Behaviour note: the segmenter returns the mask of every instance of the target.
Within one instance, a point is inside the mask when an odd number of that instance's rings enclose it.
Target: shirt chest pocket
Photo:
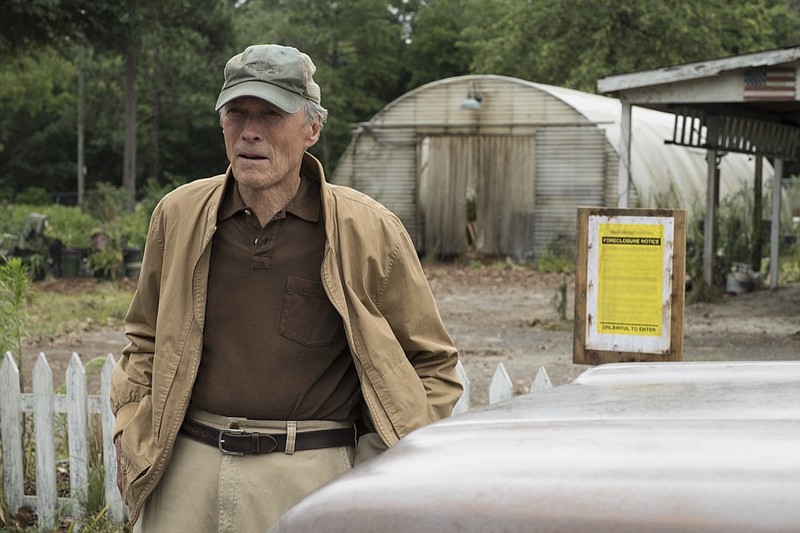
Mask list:
[[[287,281],[281,316],[279,332],[282,336],[308,347],[318,347],[334,343],[341,336],[343,329],[341,318],[328,299],[322,284],[318,282],[290,276]]]

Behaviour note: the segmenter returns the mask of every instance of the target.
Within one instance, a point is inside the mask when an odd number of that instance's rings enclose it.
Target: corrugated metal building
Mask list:
[[[513,257],[519,261],[529,261],[559,238],[575,242],[576,206],[617,206],[620,124],[620,102],[615,99],[503,76],[479,75],[445,79],[422,86],[402,96],[357,128],[332,177],[332,182],[355,187],[381,202],[400,217],[422,254],[459,255],[471,245],[479,252]],[[672,137],[673,115],[635,107],[632,119],[632,155],[633,207],[668,207],[688,209],[702,205],[707,169],[704,150],[668,145],[663,141]],[[755,164],[746,156],[730,153],[721,162],[721,192],[723,196],[752,183]]]

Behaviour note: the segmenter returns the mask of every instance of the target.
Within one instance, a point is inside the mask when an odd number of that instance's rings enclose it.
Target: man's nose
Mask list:
[[[249,140],[256,139],[261,137],[262,126],[262,122],[257,115],[249,114],[245,120],[242,130],[242,135]]]

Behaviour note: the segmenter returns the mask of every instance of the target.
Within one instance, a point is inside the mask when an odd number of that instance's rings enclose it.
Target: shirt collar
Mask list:
[[[309,222],[317,222],[319,218],[320,198],[319,177],[315,176],[312,167],[304,164],[301,170],[301,182],[297,192],[285,209],[285,213],[291,214]],[[227,174],[223,199],[218,212],[218,221],[223,221],[241,212],[245,211],[248,207],[244,202],[240,194],[231,170],[229,169]]]

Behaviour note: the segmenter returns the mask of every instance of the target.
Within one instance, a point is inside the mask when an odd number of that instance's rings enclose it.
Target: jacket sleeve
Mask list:
[[[152,376],[155,347],[156,326],[159,302],[159,291],[164,248],[161,227],[161,209],[158,205],[151,218],[141,267],[138,285],[125,319],[125,333],[129,343],[122,351],[122,356],[113,369],[111,388],[111,407],[116,419],[114,431],[115,436],[123,430],[136,412],[140,401],[152,392]]]
[[[440,315],[432,293],[410,237],[405,230],[401,230],[400,235],[391,256],[391,265],[379,298],[379,306],[381,310],[424,386],[427,397],[429,418],[431,422],[450,416],[452,409],[462,394],[463,388],[455,368],[458,361],[457,349],[447,332]]]

